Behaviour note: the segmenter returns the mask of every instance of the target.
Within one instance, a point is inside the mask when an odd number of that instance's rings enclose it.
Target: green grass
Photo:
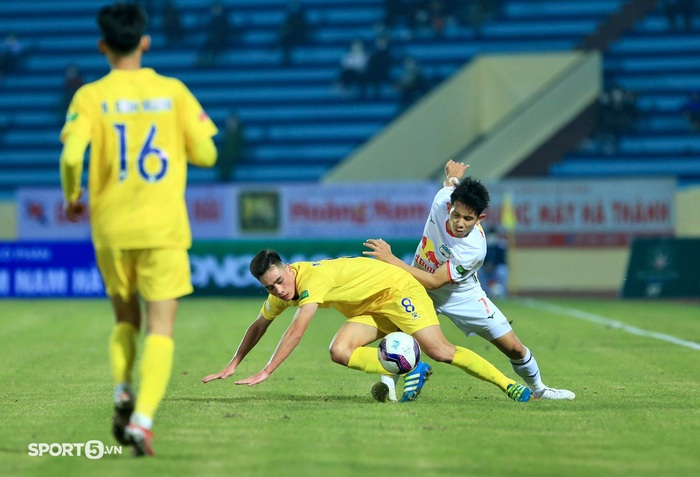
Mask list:
[[[320,311],[298,348],[268,381],[251,388],[235,386],[232,379],[202,385],[201,376],[220,370],[232,356],[246,327],[258,313],[262,300],[185,299],[181,304],[176,333],[176,359],[168,393],[156,417],[156,459],[132,459],[128,454],[93,460],[82,457],[28,457],[30,442],[82,443],[94,438],[110,445],[111,387],[105,346],[113,318],[107,301],[0,301],[2,367],[0,371],[0,391],[2,398],[0,453],[4,475],[71,476],[185,476],[354,476],[358,475],[471,476],[696,476],[700,465],[700,351],[656,339],[632,334],[619,329],[540,310],[515,300],[499,303],[523,341],[535,352],[546,383],[575,390],[577,397],[573,402],[535,401],[521,405],[508,400],[496,387],[475,379],[450,366],[432,363],[436,371],[417,402],[402,404],[378,404],[368,395],[375,378],[331,363],[326,349],[343,320],[337,312]],[[700,343],[700,315],[696,304],[663,301],[547,300],[547,302],[588,312],[644,329]],[[236,378],[252,375],[264,366],[292,316],[286,312],[239,368]],[[480,338],[466,339],[446,320],[443,327],[448,338],[481,354],[508,375],[517,379],[504,356]]]

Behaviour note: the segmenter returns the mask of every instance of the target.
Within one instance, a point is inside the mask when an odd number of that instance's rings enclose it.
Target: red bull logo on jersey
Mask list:
[[[416,258],[417,263],[431,273],[433,273],[441,264],[436,255],[433,242],[424,235],[421,240],[421,246],[419,255]]]

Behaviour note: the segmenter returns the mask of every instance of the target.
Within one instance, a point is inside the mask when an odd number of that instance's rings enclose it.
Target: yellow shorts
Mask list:
[[[105,284],[106,292],[109,296],[121,296],[125,301],[137,292],[145,301],[158,301],[178,298],[192,293],[191,275],[189,257],[186,249],[141,249],[131,250],[109,249],[97,249],[96,254],[97,263]]]
[[[439,321],[432,301],[423,287],[416,282],[391,293],[386,299],[378,303],[366,314],[349,318],[348,322],[362,323],[374,327],[387,334],[399,330],[411,335],[420,330],[435,325],[439,325]]]

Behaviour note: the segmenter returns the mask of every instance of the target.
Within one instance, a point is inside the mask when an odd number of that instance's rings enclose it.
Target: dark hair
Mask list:
[[[284,263],[279,254],[275,251],[271,249],[263,249],[256,254],[251,261],[249,269],[252,275],[257,279],[267,272],[272,265],[276,266],[279,268],[284,268]]]
[[[138,46],[143,35],[148,22],[148,18],[146,13],[143,8],[136,4],[132,3],[117,3],[101,8],[98,15],[97,22],[102,34],[103,39],[108,47],[115,53],[121,55],[127,55],[134,51]]]
[[[479,181],[470,177],[462,179],[450,196],[451,203],[459,202],[471,209],[479,216],[489,206],[490,198],[488,191],[484,185]]]

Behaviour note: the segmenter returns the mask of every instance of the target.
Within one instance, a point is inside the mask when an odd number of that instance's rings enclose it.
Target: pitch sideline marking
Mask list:
[[[700,344],[694,342],[681,339],[674,336],[656,332],[649,331],[614,320],[609,319],[602,316],[572,308],[569,308],[529,298],[518,298],[516,300],[529,307],[554,313],[564,314],[571,317],[587,321],[606,326],[640,336],[653,338],[690,348],[696,350],[700,350]]]

